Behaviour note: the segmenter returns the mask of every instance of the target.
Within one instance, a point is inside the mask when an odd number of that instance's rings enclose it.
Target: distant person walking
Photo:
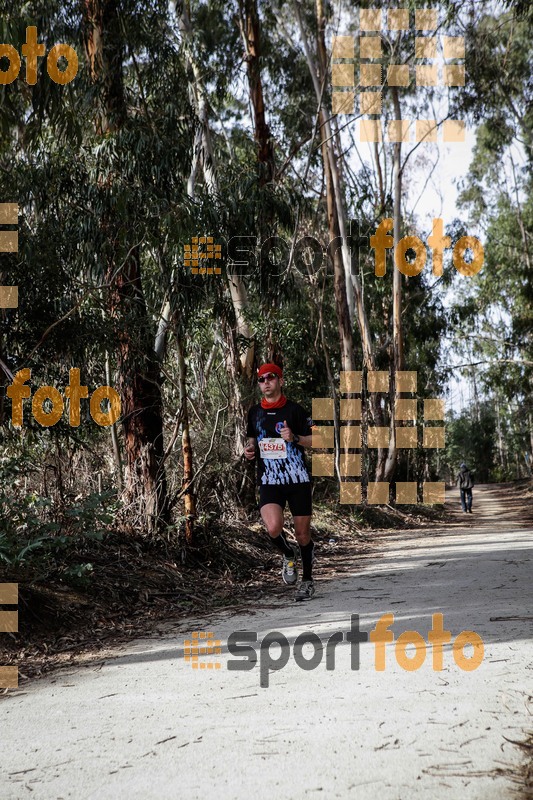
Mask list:
[[[461,503],[463,512],[472,514],[472,489],[474,485],[473,474],[468,468],[466,464],[462,463],[460,467],[459,475],[457,481],[460,491]]]

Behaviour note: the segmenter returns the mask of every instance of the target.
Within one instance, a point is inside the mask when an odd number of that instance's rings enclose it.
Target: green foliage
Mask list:
[[[163,0],[121,0],[109,47],[119,56],[125,106],[124,123],[101,133],[106,94],[105,79],[92,83],[84,47],[83,4],[68,0],[59,7],[46,0],[33,0],[2,15],[0,32],[19,49],[30,17],[49,48],[55,41],[72,43],[81,58],[78,76],[67,88],[52,84],[41,59],[37,85],[31,89],[21,80],[0,88],[0,198],[20,202],[20,252],[3,255],[1,283],[19,285],[20,308],[0,316],[0,356],[11,371],[31,366],[33,393],[38,385],[65,386],[69,367],[79,367],[90,390],[106,381],[104,365],[109,357],[112,383],[117,377],[117,342],[126,330],[142,367],[152,350],[165,301],[170,303],[170,333],[161,362],[165,448],[171,438],[180,404],[175,342],[178,336],[185,341],[194,466],[207,462],[195,487],[200,495],[199,518],[233,512],[236,493],[233,457],[236,389],[230,368],[233,346],[244,351],[248,343],[233,336],[236,320],[226,277],[193,275],[183,264],[183,245],[195,235],[209,234],[226,241],[233,236],[282,237],[288,244],[306,234],[327,245],[328,217],[317,125],[317,103],[292,3],[258,3],[262,38],[261,75],[267,120],[275,150],[276,180],[262,183],[240,30],[242,5],[234,0],[196,0],[189,4],[195,53],[201,68],[218,185],[215,195],[194,160],[199,128],[193,101],[195,81],[186,57],[186,44],[172,6]],[[458,2],[427,3],[445,9],[447,33],[466,25],[468,78],[465,90],[454,95],[455,109],[480,122],[473,165],[463,187],[463,202],[486,233],[486,262],[483,272],[465,288],[448,262],[443,278],[435,280],[427,268],[419,277],[402,280],[405,369],[417,371],[420,395],[438,397],[448,377],[443,343],[454,324],[456,352],[490,362],[482,376],[502,411],[499,423],[488,405],[453,417],[445,460],[451,472],[463,458],[485,466],[487,478],[514,475],[516,456],[527,445],[527,412],[518,425],[508,403],[516,400],[529,412],[533,332],[531,156],[531,27],[528,13],[518,18],[514,2],[507,11],[477,9],[467,18]],[[0,422],[6,434],[0,467],[0,559],[7,567],[77,582],[91,581],[93,563],[75,557],[76,548],[102,540],[117,508],[110,434],[84,419],[75,431],[63,420],[49,431],[34,422],[26,401],[23,455],[9,421],[10,403],[1,398]],[[333,278],[326,258],[320,275],[311,277],[302,261],[289,265],[286,251],[278,268],[259,254],[245,279],[249,302],[244,311],[253,331],[257,361],[281,352],[290,395],[310,409],[312,398],[332,395],[327,365],[336,386],[341,366]],[[386,169],[383,205],[371,168],[348,158],[343,179],[347,216],[360,222],[365,237],[392,208],[389,149],[380,154]],[[366,241],[361,248],[360,271],[378,369],[388,369],[391,352],[392,260],[385,278],[374,279],[372,254]],[[134,249],[139,258],[140,293],[122,315],[111,315],[109,294],[116,271]],[[384,64],[413,61],[414,31],[385,44]],[[166,463],[171,495],[180,493],[182,462],[179,433]],[[313,56],[316,51],[315,7],[299,3]],[[418,93],[404,92],[404,117],[423,117]],[[354,5],[343,3],[341,12],[350,32],[357,25]],[[445,226],[453,239],[467,232],[463,220]],[[325,2],[328,36],[338,7]],[[509,183],[509,158],[524,150]],[[350,131],[344,131],[336,143],[339,161]],[[391,96],[384,87],[384,116],[391,115]],[[432,454],[427,471],[438,473],[438,455]],[[178,502],[173,523],[179,527],[184,519]],[[413,468],[401,455],[399,475]],[[404,231],[416,228],[416,219],[404,219]],[[363,362],[356,332],[357,367]],[[252,386],[238,387],[251,401]],[[187,190],[196,168],[194,193]],[[443,302],[446,292],[458,303]],[[119,450],[125,449],[119,425]]]
[[[485,265],[477,277],[462,288],[452,309],[457,350],[476,372],[480,389],[493,397],[495,405],[500,409],[498,462],[496,467],[489,440],[485,443],[487,472],[494,478],[510,478],[525,474],[524,453],[531,452],[532,413],[531,384],[533,377],[533,183],[531,178],[533,121],[531,100],[533,39],[531,23],[531,9],[510,1],[505,12],[481,9],[467,31],[470,44],[463,110],[479,123],[473,161],[462,187],[460,205],[469,211],[472,224],[480,226],[485,231]],[[487,410],[484,418],[489,439],[495,423]]]
[[[458,414],[450,413],[446,421],[446,443],[445,460],[449,471],[449,475],[453,480],[458,472],[460,464],[464,462],[475,474],[476,483],[485,483],[495,479],[497,425],[494,407],[488,403],[483,403],[476,414],[476,410],[472,408],[463,411]]]
[[[12,575],[32,575],[41,579],[55,577],[67,583],[83,584],[94,570],[90,563],[69,563],[73,555],[82,551],[86,543],[103,541],[108,527],[113,520],[117,507],[115,493],[110,491],[92,494],[70,505],[54,503],[51,499],[23,489],[29,466],[17,458],[3,457],[0,461],[0,560]]]

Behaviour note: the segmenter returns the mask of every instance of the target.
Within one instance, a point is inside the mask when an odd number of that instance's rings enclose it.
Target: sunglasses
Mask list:
[[[258,383],[262,384],[263,383],[267,380],[273,380],[278,377],[276,374],[272,373],[268,373],[258,378]]]

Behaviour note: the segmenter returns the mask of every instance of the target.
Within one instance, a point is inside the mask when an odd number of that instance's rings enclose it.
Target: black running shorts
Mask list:
[[[264,504],[274,503],[280,505],[283,510],[287,501],[289,508],[293,516],[310,516],[312,513],[312,487],[310,482],[305,483],[291,484],[262,485],[259,487],[260,493],[260,509]]]

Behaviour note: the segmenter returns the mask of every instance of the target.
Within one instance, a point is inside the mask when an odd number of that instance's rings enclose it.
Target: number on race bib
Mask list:
[[[260,456],[264,459],[283,459],[287,458],[287,449],[286,442],[280,438],[265,438],[259,441]]]

